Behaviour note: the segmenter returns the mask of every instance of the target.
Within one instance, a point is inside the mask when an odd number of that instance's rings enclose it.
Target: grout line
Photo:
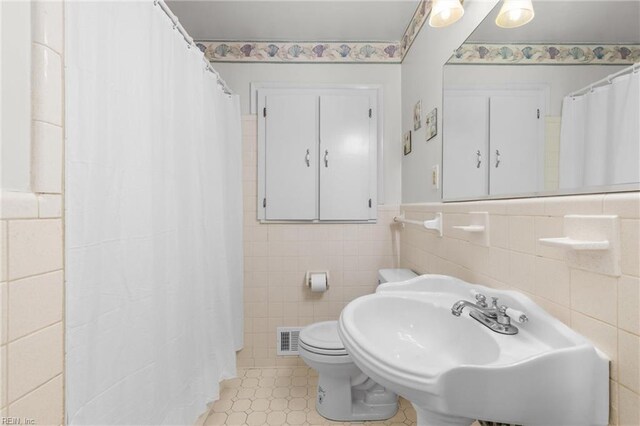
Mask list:
[[[32,39],[32,44],[35,45],[42,47],[55,54],[60,57],[61,61],[63,60],[63,54],[55,50],[50,46],[38,41],[33,41]]]
[[[61,129],[63,129],[64,126],[63,123],[59,124],[44,120],[40,119],[34,119],[32,118],[31,122],[34,123],[42,123]],[[32,193],[36,193],[38,192],[34,192]]]
[[[10,345],[15,343],[26,338],[31,337],[37,333],[41,332],[47,329],[55,326],[59,324],[63,324],[63,320],[59,320],[55,322],[47,325],[29,333],[20,337],[7,342],[6,346],[9,347]],[[63,351],[64,349],[64,341],[63,343]]]
[[[63,267],[59,267],[61,268],[56,269],[25,276],[17,278],[9,279],[5,282],[8,284],[9,283],[13,283],[15,282],[42,276],[44,275],[51,274],[57,272],[64,271]]]
[[[7,403],[6,408],[8,408],[31,394],[36,391],[48,384],[59,377],[63,376],[64,372],[61,372],[46,380],[45,381],[34,388],[30,390],[24,394],[18,397],[12,401]]]
[[[7,222],[12,221],[12,222],[21,221],[26,221],[43,220],[41,221],[48,220],[60,220],[62,216],[59,217],[43,218],[35,216],[35,217],[15,218],[0,218],[0,220],[7,221]]]
[[[61,318],[52,323],[50,323],[37,329],[16,338],[7,341],[7,347],[11,344],[15,343],[25,338],[30,337],[35,334],[55,325],[63,323],[63,318]]]
[[[620,387],[621,387],[625,388],[628,391],[636,395],[639,395],[640,397],[640,393],[637,392],[631,389],[625,385],[620,383],[620,382],[616,380],[612,380]],[[619,399],[619,396],[618,397]]]

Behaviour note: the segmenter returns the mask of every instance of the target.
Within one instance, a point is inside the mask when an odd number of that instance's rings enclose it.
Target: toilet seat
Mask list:
[[[349,356],[339,336],[337,326],[337,321],[325,321],[316,323],[306,327],[300,332],[299,339],[299,345],[306,350],[319,355],[336,356]]]
[[[304,342],[300,341],[299,343],[299,347],[307,351],[318,355],[331,356],[338,356],[347,357],[349,356],[346,350],[333,350],[329,349],[319,348],[305,344]]]

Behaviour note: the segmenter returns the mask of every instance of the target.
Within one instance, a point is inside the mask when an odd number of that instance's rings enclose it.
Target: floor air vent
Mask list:
[[[298,346],[299,334],[302,327],[277,327],[277,355],[298,355]]]

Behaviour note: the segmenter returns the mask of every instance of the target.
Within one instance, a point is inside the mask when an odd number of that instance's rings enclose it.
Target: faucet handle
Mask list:
[[[517,319],[518,322],[523,323],[528,321],[528,317],[521,311],[511,308],[506,308],[505,313],[505,314],[511,318],[516,319]]]
[[[472,290],[471,292],[475,297],[475,298],[480,306],[485,307],[487,306],[486,301],[486,296],[475,290]]]

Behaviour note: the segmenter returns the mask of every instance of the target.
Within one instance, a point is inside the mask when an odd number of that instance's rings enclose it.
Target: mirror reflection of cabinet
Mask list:
[[[443,196],[447,199],[471,198],[492,195],[504,195],[539,191],[543,185],[543,177],[539,171],[544,151],[544,91],[536,89],[493,90],[475,89],[445,89],[444,109],[447,113],[443,126],[444,141],[443,154]]]
[[[442,114],[443,132],[442,145],[443,153],[442,176],[443,197],[445,201],[495,198],[631,191],[640,190],[640,169],[638,165],[640,142],[638,72],[632,65],[640,56],[640,28],[638,21],[640,1],[577,0],[535,2],[535,18],[528,24],[517,28],[505,29],[495,26],[496,18],[502,6],[500,1],[449,59],[443,69],[444,104]],[[509,93],[544,87],[543,106],[537,128],[530,113],[535,99],[517,101],[489,93],[487,89],[513,89]],[[472,117],[485,114],[490,118],[481,124]],[[478,149],[482,158],[481,169],[475,169]],[[603,13],[611,9],[614,2],[616,12],[602,19]],[[534,150],[536,127],[538,131],[539,151]],[[497,139],[506,139],[514,143],[498,146]],[[535,161],[537,156],[537,179],[531,167]],[[466,100],[452,98],[455,94],[473,98]],[[500,165],[496,168],[497,150],[500,154]],[[476,98],[485,96],[486,104]],[[459,93],[464,87],[466,94]]]
[[[377,214],[377,118],[376,109],[377,95],[374,90],[360,89],[327,90],[317,89],[264,89],[258,91],[258,109],[260,113],[258,131],[258,219],[265,221],[375,221]]]

